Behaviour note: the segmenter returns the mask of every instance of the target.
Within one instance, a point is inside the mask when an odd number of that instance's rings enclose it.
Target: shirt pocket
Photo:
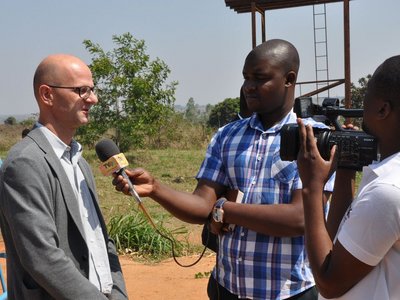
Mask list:
[[[271,178],[280,182],[285,183],[289,183],[294,180],[297,175],[298,171],[297,164],[295,161],[283,161],[281,160],[279,151],[278,151],[274,153],[272,162],[271,171]]]

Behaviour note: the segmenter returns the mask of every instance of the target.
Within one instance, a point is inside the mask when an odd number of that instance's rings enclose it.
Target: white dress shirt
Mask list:
[[[78,162],[82,154],[82,148],[80,144],[73,140],[70,147],[67,145],[48,129],[39,123],[36,123],[48,140],[61,163],[67,175],[75,194],[80,213],[85,235],[85,240],[89,250],[89,281],[95,285],[103,294],[110,294],[113,286],[106,244],[98,216],[88,187],[83,174],[78,164]]]

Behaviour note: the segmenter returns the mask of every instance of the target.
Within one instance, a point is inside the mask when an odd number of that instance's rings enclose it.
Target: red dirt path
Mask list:
[[[120,263],[121,263],[129,297],[130,299],[141,300],[171,300],[175,299],[196,300],[208,299],[206,292],[208,278],[196,278],[196,274],[203,274],[211,271],[215,262],[215,255],[205,255],[194,267],[184,268],[177,265],[175,261],[171,258],[156,264],[146,264],[137,262],[126,256],[120,256]],[[195,261],[198,257],[194,256],[192,257],[181,257],[177,260],[183,264],[189,264]],[[0,260],[4,275],[6,273],[4,260]],[[4,244],[0,240],[0,251],[4,251]]]

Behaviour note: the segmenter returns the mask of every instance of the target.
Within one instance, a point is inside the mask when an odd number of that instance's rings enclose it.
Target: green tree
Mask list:
[[[360,78],[358,81],[359,86],[355,86],[354,83],[351,83],[351,93],[352,97],[351,98],[352,104],[352,108],[362,108],[363,106],[363,101],[366,91],[368,82],[371,77],[371,75],[370,74],[365,77]]]
[[[21,121],[20,124],[26,127],[27,127],[31,128],[35,123],[37,121],[38,117],[39,114],[37,113],[32,113],[30,117],[26,119]]]
[[[90,65],[96,87],[99,103],[92,108],[91,115],[91,121],[87,126],[81,127],[78,132],[81,142],[88,144],[92,143],[101,136],[106,134],[115,141],[122,152],[128,150],[133,146],[143,146],[145,139],[158,134],[173,110],[177,82],[165,83],[171,70],[159,57],[152,61],[146,53],[145,41],[134,38],[129,32],[119,36],[113,34],[112,39],[116,46],[113,50],[106,52],[98,45],[89,40],[84,40],[83,44],[92,56],[92,61]]]
[[[9,125],[16,125],[17,123],[16,118],[12,116],[8,117],[8,118],[4,120],[4,124]]]
[[[207,104],[205,108],[205,110],[200,116],[200,123],[205,126],[207,126],[211,113],[215,106],[210,104]]]
[[[352,82],[351,85],[351,96],[352,94],[351,101],[352,99],[351,104],[352,108],[358,109],[362,109],[363,107],[363,102],[365,95],[367,87],[368,82],[371,77],[371,75],[370,74],[365,77],[360,78],[358,81],[359,86],[355,86]],[[362,118],[354,118],[350,121],[355,125],[361,127],[362,125]]]
[[[186,105],[184,118],[193,123],[197,123],[197,122],[199,119],[199,110],[196,106],[194,99],[191,96],[188,101]]]
[[[208,124],[210,127],[217,128],[222,126],[234,120],[240,110],[240,101],[239,97],[235,98],[227,98],[222,102],[219,103],[213,107],[210,113]]]

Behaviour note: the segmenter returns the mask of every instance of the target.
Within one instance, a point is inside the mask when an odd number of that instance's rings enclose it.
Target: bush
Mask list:
[[[165,258],[171,255],[173,244],[174,242],[174,251],[175,255],[179,256],[183,254],[184,244],[180,241],[176,240],[172,235],[185,235],[188,231],[184,227],[180,227],[173,230],[168,230],[163,223],[163,218],[157,222],[156,221],[157,230],[154,229],[148,220],[141,211],[137,211],[123,215],[115,215],[109,220],[108,227],[109,235],[115,242],[117,248],[120,252],[152,260]]]
[[[4,124],[9,125],[16,125],[17,123],[16,118],[12,116],[8,117],[4,122]]]

